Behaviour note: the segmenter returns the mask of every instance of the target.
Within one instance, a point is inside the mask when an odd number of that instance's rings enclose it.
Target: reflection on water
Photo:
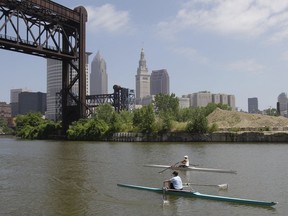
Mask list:
[[[0,215],[91,215],[219,215],[223,216],[244,215],[287,215],[288,209],[286,192],[288,175],[287,167],[288,161],[286,154],[288,145],[282,144],[240,144],[176,143],[123,143],[89,142],[37,141],[23,141],[10,138],[0,138],[0,191],[1,195],[0,206]],[[229,184],[228,190],[220,190],[216,187],[191,187],[203,193],[280,202],[275,208],[266,208],[219,202],[186,197],[167,196],[165,200],[163,194],[117,187],[117,183],[124,183],[155,187],[162,187],[162,182],[171,177],[171,171],[167,170],[160,175],[158,168],[144,167],[143,164],[164,164],[171,165],[182,159],[184,155],[189,155],[191,163],[204,167],[230,169],[237,170],[237,175],[219,173],[191,172],[179,172],[183,182],[191,182],[197,184]]]

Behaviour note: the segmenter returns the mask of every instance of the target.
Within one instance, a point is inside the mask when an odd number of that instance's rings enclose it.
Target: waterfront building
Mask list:
[[[141,51],[139,63],[139,65],[137,69],[137,75],[135,76],[136,80],[136,104],[141,104],[141,100],[146,96],[149,96],[150,94],[150,74],[148,73],[148,69],[146,63],[144,52],[144,50],[142,47]]]
[[[204,107],[208,105],[208,104],[212,102],[212,94],[208,91],[201,91],[199,92],[190,94],[189,96],[190,100],[190,107]]]
[[[212,102],[216,104],[222,103],[221,102],[221,94],[212,94]]]
[[[91,65],[90,82],[90,94],[93,95],[108,94],[108,77],[107,72],[106,63],[103,57],[101,56],[99,50],[92,61]]]
[[[234,95],[229,95],[227,96],[228,98],[228,104],[231,108],[233,112],[234,111],[236,110],[236,100]]]
[[[192,107],[204,107],[211,103],[219,104],[219,103],[223,104],[227,104],[232,110],[236,110],[235,96],[234,95],[220,94],[221,93],[215,94],[210,93],[212,92],[206,91],[201,91],[199,92],[190,94],[182,96],[182,98],[189,98],[190,103],[189,106]]]
[[[170,88],[169,75],[166,69],[162,69],[160,70],[153,70],[151,74],[150,81],[150,94],[152,95],[156,95],[160,93],[169,95],[170,93]]]
[[[256,97],[252,97],[254,98],[248,98],[248,113],[257,113],[259,112],[258,105],[258,98]]]
[[[287,94],[283,92],[278,96],[279,111],[281,116],[287,116],[287,112],[288,108],[287,109],[288,101]]]
[[[57,118],[57,109],[60,107],[57,107],[57,102],[59,102],[59,94],[62,88],[62,61],[54,59],[49,59],[48,57],[47,62],[47,110],[45,115],[47,119],[56,120]],[[90,90],[89,87],[89,71],[88,62],[89,64],[88,58],[91,53],[86,52],[86,95],[89,95]],[[73,85],[72,92],[76,95],[78,92],[78,81]],[[76,71],[72,68],[72,75],[74,76],[76,75]]]
[[[47,106],[46,105],[46,93],[38,92],[21,92],[19,95],[19,114],[26,114],[32,112],[39,112],[44,115],[46,111]]]
[[[228,106],[228,95],[224,94],[220,94],[220,103],[223,104],[227,104]]]
[[[188,98],[184,96],[180,97],[178,97],[179,103],[179,107],[182,108],[189,108],[190,104],[190,102],[189,98]]]

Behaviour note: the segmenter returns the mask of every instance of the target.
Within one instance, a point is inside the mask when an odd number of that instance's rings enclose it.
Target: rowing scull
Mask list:
[[[164,189],[166,194],[168,194],[172,195],[185,196],[199,198],[204,199],[215,200],[220,201],[237,203],[242,204],[256,205],[263,206],[272,206],[277,204],[277,202],[273,202],[256,200],[239,198],[222,196],[216,195],[202,194],[202,193],[186,190],[179,190],[167,189],[151,187],[127,184],[117,184],[118,186],[130,188],[135,189],[152,191],[162,193]]]
[[[190,171],[194,171],[211,172],[226,173],[230,173],[235,174],[238,172],[234,170],[221,169],[211,168],[197,167],[193,166],[185,167],[181,167],[165,165],[147,164],[146,164],[142,166],[148,167],[161,168],[165,168],[175,170]]]

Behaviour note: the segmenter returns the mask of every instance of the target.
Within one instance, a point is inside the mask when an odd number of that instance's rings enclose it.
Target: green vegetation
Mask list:
[[[16,119],[16,136],[26,139],[45,139],[49,138],[50,135],[54,135],[58,133],[58,132],[61,128],[60,123],[56,123],[52,121],[43,119],[41,113],[29,113],[26,115],[18,115]]]
[[[72,123],[67,131],[67,138],[71,140],[103,140],[110,137],[116,132],[139,132],[151,135],[155,135],[168,132],[187,132],[193,134],[197,133],[200,134],[216,131],[218,127],[216,125],[208,126],[208,122],[206,117],[218,107],[224,109],[231,109],[227,106],[224,106],[220,104],[210,104],[206,107],[196,108],[180,108],[178,99],[176,98],[175,94],[168,95],[158,94],[152,104],[129,112],[128,111],[116,112],[112,106],[108,104],[98,106],[96,110],[95,115],[87,119],[81,119]],[[60,129],[60,123],[57,123],[43,119],[40,113],[28,113],[30,114],[17,116],[16,123],[16,135],[22,138],[29,139],[46,139],[58,133]]]
[[[12,129],[8,127],[8,123],[5,119],[0,117],[0,134],[12,134],[13,132],[13,130]]]

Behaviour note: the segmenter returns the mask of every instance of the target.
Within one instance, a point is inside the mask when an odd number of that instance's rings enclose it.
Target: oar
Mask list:
[[[163,191],[163,204],[167,203],[166,191],[167,189],[165,184],[165,180],[163,183],[162,193]]]
[[[162,173],[167,170],[177,165],[179,162],[175,163],[174,165],[170,166],[159,172],[157,173]]]
[[[200,165],[198,164],[189,164],[189,166],[191,166],[196,167]]]
[[[219,189],[223,189],[224,190],[228,189],[228,184],[221,184],[217,185],[207,184],[201,184],[187,183],[183,183],[184,186],[194,185],[195,186],[207,186],[218,187]]]

